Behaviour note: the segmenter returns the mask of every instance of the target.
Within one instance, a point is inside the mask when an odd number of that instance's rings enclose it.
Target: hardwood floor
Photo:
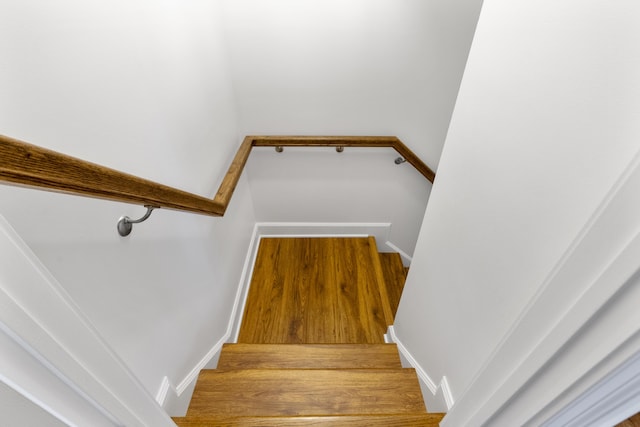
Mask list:
[[[378,276],[381,269],[378,258],[374,240],[369,238],[262,238],[260,245],[238,341],[244,343],[384,343],[383,336],[388,326],[387,313],[391,313],[387,300],[382,298]],[[372,268],[374,261],[378,266]]]
[[[381,263],[389,301],[393,316],[395,317],[404,286],[405,281],[407,274],[407,270],[403,267],[401,256],[397,253],[380,253],[379,255]]]
[[[354,415],[322,416],[267,416],[251,417],[243,416],[217,417],[210,419],[205,417],[179,418],[173,418],[179,427],[305,427],[312,426],[337,427],[438,427],[442,414],[419,413],[421,414],[376,414]]]

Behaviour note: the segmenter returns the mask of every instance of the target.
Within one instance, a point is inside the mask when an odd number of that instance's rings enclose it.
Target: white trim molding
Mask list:
[[[228,339],[230,338],[232,342],[237,342],[240,326],[241,324],[247,297],[259,246],[260,238],[260,229],[259,224],[255,224],[254,228],[241,275],[228,328]]]
[[[378,242],[384,242],[388,241],[391,228],[391,223],[315,223],[293,222],[260,222],[256,224],[259,236],[280,237],[356,237],[375,236]]]
[[[22,389],[17,391],[49,412],[58,411],[60,419],[71,419],[79,404],[70,404],[85,401],[84,409],[93,407],[101,417],[78,425],[112,425],[173,427],[174,423],[143,386],[101,337],[64,289],[44,266],[4,218],[0,214],[0,257],[2,264],[0,271],[0,319],[5,336],[11,338],[14,344],[29,356],[23,359],[34,367],[33,376],[57,378],[65,387],[56,386],[37,392],[37,385],[23,377],[20,382]],[[10,366],[2,366],[9,371],[3,375],[6,383],[8,374],[15,374],[21,369],[21,363],[15,359]],[[67,415],[62,414],[66,407]]]
[[[207,368],[215,368],[211,364],[216,361],[224,343],[229,342],[236,342],[248,291],[252,275],[260,239],[257,223],[254,228],[240,278],[236,295],[225,334],[219,339],[205,355],[176,386],[165,375],[156,395],[156,401],[164,408],[168,410],[169,402],[187,398],[191,396],[182,396],[188,390],[192,390],[195,383],[201,370]],[[183,408],[181,408],[172,416],[178,416],[183,415]]]
[[[449,383],[444,375],[437,384],[427,372],[416,360],[410,352],[404,345],[397,336],[393,325],[388,327],[388,331],[385,337],[391,343],[395,343],[402,358],[410,367],[414,368],[419,379],[423,385],[423,395],[425,386],[432,396],[424,396],[426,406],[430,412],[446,412],[454,406],[454,399],[450,389]]]
[[[608,375],[544,423],[544,427],[560,426],[573,427],[593,427],[607,425],[615,425],[632,416],[640,411],[640,351],[625,361]]]
[[[565,410],[589,387],[593,386],[613,372],[622,356],[617,349],[624,348],[626,358],[640,351],[640,343],[632,339],[639,333],[640,313],[636,305],[640,298],[640,202],[640,155],[637,155],[610,190],[592,216],[496,349],[478,372],[468,388],[456,397],[456,404],[440,424],[444,427],[466,425],[539,425]],[[616,408],[612,406],[607,409],[616,413]]]
[[[164,376],[162,380],[161,384],[155,398],[158,403],[162,406],[164,406],[166,399],[171,388],[177,394],[175,387],[173,387],[170,381],[167,376]]]

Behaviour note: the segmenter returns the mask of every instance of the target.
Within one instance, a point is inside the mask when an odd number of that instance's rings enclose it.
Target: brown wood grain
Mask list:
[[[18,185],[96,198],[216,216],[224,215],[251,152],[252,146],[309,146],[384,147],[392,147],[430,181],[434,181],[435,173],[397,138],[390,136],[247,136],[239,148],[214,198],[210,199],[128,174],[8,137],[0,135],[0,180]]]
[[[266,369],[268,370],[235,370],[229,371],[207,370],[201,371],[187,414],[188,417],[225,415],[230,416],[250,416],[378,414],[426,412],[417,377],[413,369],[395,369],[317,370]]]
[[[383,273],[392,314],[395,317],[404,286],[406,275],[406,271],[402,263],[402,259],[398,253],[379,253]]]
[[[382,297],[375,265],[380,262],[369,238],[263,238],[260,243],[238,339],[239,343],[312,343],[384,343],[383,336],[389,324],[385,314],[388,304]]]
[[[180,427],[277,427],[325,426],[332,427],[344,426],[373,427],[437,427],[445,414],[441,413],[423,413],[419,414],[397,414],[363,415],[321,416],[263,417],[245,417],[223,416],[212,418],[195,417],[191,418],[181,417],[173,417],[174,422]]]
[[[246,369],[368,369],[374,368],[393,369],[402,368],[396,344],[244,344],[224,344],[217,366],[217,370]]]
[[[394,315],[392,311],[388,294],[387,287],[377,247],[375,237],[369,235],[368,239],[369,241],[370,257],[372,261],[371,267],[375,273],[376,281],[381,299],[384,318],[387,326],[393,325]]]
[[[395,136],[250,136],[253,141],[253,146],[307,147],[316,147],[329,146],[333,147],[340,146],[346,147],[377,148],[389,147],[394,149],[409,163],[428,180],[433,183],[435,178],[435,172],[424,163],[420,158]]]
[[[187,211],[207,215],[222,215],[224,208],[219,202],[173,188],[56,152],[0,135],[0,180],[20,185],[91,197],[171,209]]]
[[[338,146],[351,147],[375,147],[379,148],[388,147],[394,147],[399,141],[397,137],[391,136],[282,136],[273,135],[269,136],[250,136],[253,142],[253,146],[263,147],[267,146],[300,147],[334,147]]]

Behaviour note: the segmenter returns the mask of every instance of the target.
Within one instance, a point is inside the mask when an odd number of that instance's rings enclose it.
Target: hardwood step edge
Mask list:
[[[276,369],[280,368],[299,369],[324,369],[399,368],[403,367],[396,344],[265,344],[227,343],[223,345],[216,369]]]
[[[390,262],[397,265],[395,267],[400,271],[401,269],[404,273],[409,267],[405,267],[402,261],[402,258],[400,254],[396,252],[379,252],[378,254],[384,262]]]
[[[268,371],[270,372],[275,371],[298,372],[310,371],[313,372],[323,371],[334,372],[350,372],[365,373],[369,372],[373,374],[379,374],[405,372],[410,375],[412,371],[415,374],[415,368],[409,368],[402,367],[398,368],[297,368],[293,369],[289,368],[253,368],[231,369],[202,369],[199,374],[199,377],[204,376],[209,374],[213,375],[217,372],[221,373],[246,371],[250,372],[261,371]]]
[[[187,414],[190,417],[239,416],[313,416],[403,413],[427,413],[418,378],[413,368],[402,369],[370,370],[363,369],[341,370],[243,370],[224,372],[209,369],[200,373]]]
[[[209,417],[172,417],[173,421],[180,427],[255,427],[278,426],[284,427],[317,425],[330,426],[351,426],[395,427],[410,426],[437,427],[445,414],[441,413],[416,413],[412,414],[402,413],[391,413],[387,414],[330,415],[322,416],[231,416]]]
[[[378,253],[378,255],[382,269],[392,314],[395,317],[401,296],[405,283],[407,274],[403,265],[401,255],[395,252],[388,253]]]
[[[374,269],[381,301],[383,314],[387,325],[388,326],[392,325],[394,321],[393,313],[391,308],[387,291],[387,287],[378,253],[376,241],[374,236],[368,236],[369,245],[371,262]]]
[[[401,371],[410,368],[376,368],[366,367],[358,368],[360,367],[338,368],[323,367],[317,368],[310,367],[298,368],[261,367],[259,368],[225,368],[207,369],[208,371],[225,372],[250,371],[284,371],[282,370],[291,371],[352,371],[356,372],[369,371],[372,373],[383,371],[389,372],[390,371]]]

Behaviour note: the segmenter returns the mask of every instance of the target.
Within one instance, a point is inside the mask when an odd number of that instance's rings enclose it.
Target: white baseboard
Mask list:
[[[412,261],[412,257],[410,256],[401,249],[389,241],[386,241],[385,244],[392,252],[397,252],[401,257],[403,261],[403,265],[407,267],[411,265]]]
[[[306,223],[284,222],[280,223],[274,222],[263,222],[257,224],[260,236],[279,237],[356,237],[375,236],[378,242],[385,242],[388,240],[391,228],[391,223]]]
[[[250,282],[260,237],[258,231],[258,226],[256,223],[250,242],[244,264],[226,332],[184,378],[177,386],[174,386],[167,377],[164,377],[156,396],[156,401],[169,412],[173,406],[178,408],[171,416],[182,416],[183,405],[172,403],[187,399],[183,394],[188,390],[192,390],[199,373],[203,369],[210,367],[210,363],[215,362],[215,360],[221,350],[224,343],[237,341],[237,337]]]
[[[396,344],[402,359],[411,367],[415,369],[421,384],[426,406],[430,412],[447,412],[454,404],[454,400],[446,376],[442,377],[439,383],[436,383],[426,371],[416,360],[409,351],[398,338],[395,333],[394,326],[389,326],[384,340]]]
[[[170,416],[184,416],[191,398],[191,394],[201,370],[206,368],[210,361],[216,358],[219,354],[224,343],[228,341],[229,337],[229,330],[207,353],[194,367],[177,386],[173,385],[166,375],[163,379],[155,400],[168,412]],[[190,392],[183,396],[188,389]]]
[[[616,425],[629,417],[635,415],[640,407],[640,353],[637,353],[629,359],[555,415],[543,425],[547,427],[561,426],[572,427],[594,427],[604,425]]]
[[[198,363],[189,373],[178,385],[175,389],[178,395],[180,395],[188,388],[190,384],[196,380],[200,372],[221,350],[223,345],[228,339],[228,332],[216,343]]]
[[[164,376],[159,389],[156,395],[156,401],[162,406],[163,406],[167,398],[169,391],[172,386],[168,378],[169,377]]]
[[[252,276],[260,240],[260,225],[256,222],[251,238],[240,279],[228,327],[228,338],[232,342],[237,342],[239,330],[241,324],[249,288]]]

